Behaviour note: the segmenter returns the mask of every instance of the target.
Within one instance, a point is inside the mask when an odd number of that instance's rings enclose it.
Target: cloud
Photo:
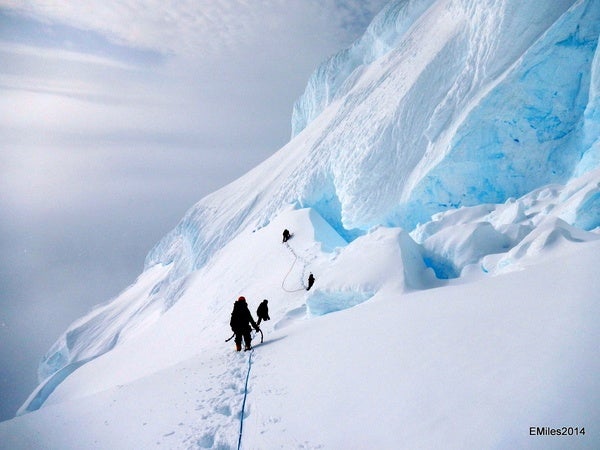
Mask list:
[[[30,371],[58,334],[83,312],[120,291],[141,271],[145,253],[171,228],[196,201],[238,177],[279,149],[289,139],[291,108],[316,66],[331,54],[350,44],[366,26],[372,15],[386,0],[98,0],[76,1],[0,0],[0,248],[4,255],[1,274],[12,282],[0,283],[0,331],[11,330],[7,348],[19,348],[11,361],[18,368],[6,384],[0,373],[0,397],[8,399],[4,392],[16,392],[22,370]],[[0,406],[0,421],[19,406],[14,399]],[[19,394],[34,389],[31,380]],[[28,337],[39,336],[34,344]]]
[[[57,60],[63,62],[76,62],[84,64],[91,64],[116,68],[126,70],[138,70],[137,66],[119,61],[110,58],[62,49],[48,48],[42,48],[29,45],[0,42],[0,52],[39,58]]]
[[[295,0],[124,0],[117,1],[91,0],[84,2],[56,1],[52,2],[41,1],[1,0],[0,5],[4,8],[45,20],[68,24],[75,27],[100,32],[119,44],[155,50],[167,54],[181,54],[207,56],[264,40],[266,36],[295,36],[307,25],[306,18],[312,22],[309,27],[329,30],[332,34],[348,32],[355,35],[358,30],[364,28],[375,12],[381,8],[385,1]],[[325,40],[330,40],[331,36],[325,36]]]
[[[274,114],[287,126],[292,103],[300,93],[308,76],[321,59],[339,48],[341,41],[349,42],[347,30],[331,25],[348,21],[354,11],[364,15],[365,5],[360,2],[210,0],[206,1],[148,1],[26,2],[2,0],[3,10],[26,15],[34,19],[13,18],[22,22],[15,29],[31,29],[29,35],[20,35],[21,40],[30,40],[31,35],[42,35],[45,41],[27,45],[17,42],[0,41],[0,54],[4,62],[0,72],[0,89],[20,92],[0,102],[1,109],[17,112],[10,120],[10,126],[31,128],[35,123],[44,128],[52,127],[53,134],[71,129],[79,134],[86,131],[94,133],[103,126],[111,133],[121,132],[124,125],[141,132],[160,129],[192,134],[206,123],[213,131],[218,125],[216,117],[222,118],[221,126],[226,127],[233,122],[263,116],[267,123],[275,123]],[[106,104],[108,109],[105,114],[76,101]],[[19,105],[26,105],[31,114],[19,110]],[[158,53],[165,55],[162,60],[152,56]],[[38,103],[30,93],[40,94]],[[105,117],[114,118],[113,127]],[[5,12],[3,20],[11,22]]]
[[[68,139],[88,133],[95,140],[103,129],[106,135],[163,134],[197,136],[232,135],[225,130],[245,122],[245,139],[254,124],[256,137],[265,135],[264,126],[277,126],[275,143],[282,145],[289,134],[289,120],[293,101],[300,95],[311,72],[319,62],[354,39],[358,28],[362,30],[383,1],[286,0],[124,0],[118,1],[90,0],[85,2],[0,0],[0,16],[6,23],[19,22],[12,30],[13,37],[0,33],[0,55],[4,63],[0,70],[0,89],[13,92],[0,100],[0,110],[16,111],[3,125],[12,129],[39,129],[55,140],[59,133]],[[19,39],[30,43],[10,42],[6,39]]]

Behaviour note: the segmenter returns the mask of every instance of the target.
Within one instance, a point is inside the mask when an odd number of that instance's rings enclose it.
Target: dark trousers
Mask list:
[[[236,348],[239,352],[241,349],[242,338],[243,338],[245,345],[246,350],[251,348],[251,330],[249,329],[247,330],[239,330],[235,331],[235,338]]]

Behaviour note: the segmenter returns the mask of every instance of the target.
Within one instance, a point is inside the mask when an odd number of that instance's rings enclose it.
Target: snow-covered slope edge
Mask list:
[[[48,398],[70,398],[73,392],[60,385],[62,369],[114,350],[76,370],[67,383],[113,357],[147,327],[163,331],[173,316],[187,321],[173,306],[187,298],[198,303],[192,316],[202,323],[200,330],[182,334],[205,342],[213,322],[227,313],[228,301],[242,291],[257,296],[279,295],[280,273],[270,262],[280,249],[266,245],[238,263],[240,240],[268,229],[271,236],[290,224],[289,208],[310,208],[312,220],[297,228],[313,229],[316,216],[336,242],[312,238],[313,245],[324,245],[307,260],[318,270],[319,287],[307,299],[301,297],[279,311],[290,323],[310,311],[318,315],[366,301],[385,290],[401,293],[443,285],[444,280],[481,267],[480,273],[500,273],[520,266],[513,263],[548,242],[591,240],[596,234],[574,229],[592,230],[599,226],[597,174],[586,150],[596,141],[591,134],[597,125],[597,46],[600,4],[592,1],[549,1],[532,3],[513,0],[481,2],[440,0],[433,2],[398,2],[384,10],[380,23],[396,26],[384,16],[411,4],[410,19],[387,50],[353,70],[336,95],[301,133],[270,159],[240,179],[199,202],[148,256],[145,291],[131,301],[132,308],[116,309],[123,297],[70,328],[44,359],[40,372],[47,380],[20,411],[34,410]],[[374,249],[378,240],[394,250],[377,260],[380,250],[373,250],[371,266],[381,268],[382,280],[375,270],[351,280],[341,261],[349,255],[364,253],[363,245]],[[154,356],[129,373],[135,378],[181,360],[181,355],[193,356],[182,343],[182,354],[167,355],[156,346]],[[193,300],[185,295],[196,278],[211,289]],[[541,188],[550,182],[567,183],[575,170],[589,175],[569,183],[565,191],[558,187]],[[225,266],[244,264],[233,278],[224,278],[219,260]],[[167,343],[182,330],[180,323],[164,336]],[[560,197],[575,186],[586,195]],[[482,205],[464,209],[453,217],[452,210],[464,205]],[[397,269],[393,274],[383,270],[385,261]],[[450,209],[430,222],[432,213]],[[240,270],[251,267],[252,279]],[[335,247],[345,249],[335,258]],[[214,279],[223,279],[222,285],[214,286]],[[116,322],[103,319],[119,316]]]
[[[43,448],[67,450],[84,448],[121,449],[162,447],[172,449],[237,448],[243,399],[247,392],[242,449],[297,448],[459,449],[468,448],[598,448],[600,436],[594,426],[600,414],[597,346],[600,280],[590,268],[597,266],[600,243],[597,234],[581,231],[564,224],[556,228],[582,234],[577,241],[565,238],[540,241],[535,250],[513,256],[512,271],[488,272],[473,270],[439,288],[412,290],[402,268],[414,255],[401,230],[380,227],[346,246],[311,210],[287,211],[262,230],[243,232],[208,265],[189,278],[181,300],[153,325],[72,373],[54,391],[43,408],[0,424],[0,443],[13,450]],[[246,295],[253,310],[264,296],[270,299],[272,321],[261,324],[266,340],[252,355],[235,353],[231,344],[222,342],[230,333],[228,322],[231,303],[240,292]],[[530,436],[530,427],[584,427],[585,436]],[[330,266],[330,272],[317,272],[317,283],[306,293],[300,281],[305,263],[309,268]],[[453,221],[465,223],[479,212],[466,208],[454,213]],[[281,243],[279,230],[286,224],[295,232],[288,248]],[[334,314],[315,315],[354,305],[368,296],[369,300]],[[298,264],[291,249],[301,258]]]
[[[564,186],[553,185],[503,204],[488,204],[441,213],[432,221],[417,228],[410,234],[399,228],[377,227],[348,244],[314,209],[289,210],[282,213],[266,226],[257,230],[249,228],[239,233],[203,267],[184,278],[180,301],[164,314],[160,309],[148,315],[149,308],[139,308],[151,298],[150,286],[162,283],[164,272],[170,268],[158,265],[144,274],[140,280],[113,302],[105,305],[74,324],[57,346],[63,353],[65,346],[74,357],[74,361],[43,382],[21,409],[20,413],[36,410],[46,401],[52,404],[127,383],[197,354],[198,348],[190,343],[200,343],[202,348],[222,345],[221,337],[227,333],[230,300],[242,294],[251,299],[271,298],[272,316],[278,318],[275,328],[280,329],[300,319],[322,315],[350,308],[385,293],[401,298],[406,293],[440,287],[449,284],[438,277],[461,274],[460,282],[472,281],[513,271],[519,271],[542,260],[554,257],[553,249],[598,240],[600,235],[572,225],[597,223],[600,197],[600,168]],[[310,270],[317,275],[317,283],[310,293],[304,293],[305,281]],[[288,245],[281,244],[280,233],[283,228],[290,228],[294,235]],[[111,341],[111,346],[98,351],[99,343]],[[70,341],[82,347],[68,347]],[[67,339],[76,333],[78,339]]]
[[[314,209],[349,241],[376,225],[401,226],[409,230],[438,211],[483,203],[500,203],[511,197],[519,197],[545,184],[567,182],[586,148],[582,145],[581,130],[594,116],[594,90],[590,90],[590,75],[600,29],[600,5],[596,2],[546,2],[542,5],[514,1],[476,2],[464,1],[437,1],[403,33],[395,48],[361,69],[340,98],[328,105],[315,121],[273,157],[234,184],[198,203],[174,230],[149,254],[146,265],[174,263],[173,280],[201,266],[239,230],[248,226],[261,227],[290,203]],[[391,27],[396,23],[377,19]]]

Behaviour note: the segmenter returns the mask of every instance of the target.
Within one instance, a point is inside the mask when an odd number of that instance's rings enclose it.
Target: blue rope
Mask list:
[[[243,430],[244,413],[245,409],[246,400],[248,392],[248,383],[252,362],[252,356],[254,352],[254,349],[252,349],[249,356],[248,363],[248,369],[246,377],[244,391],[244,395],[241,413],[240,426],[239,434],[238,445],[237,449],[240,450]]]

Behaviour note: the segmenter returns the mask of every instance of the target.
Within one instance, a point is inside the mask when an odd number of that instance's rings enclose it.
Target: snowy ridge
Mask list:
[[[151,295],[139,301],[141,311],[151,304],[153,320],[173,306],[183,295],[187,277],[210,262],[236,236],[248,229],[259,230],[289,207],[311,207],[346,241],[350,242],[377,226],[398,227],[410,230],[440,211],[485,203],[503,203],[549,183],[567,182],[593,138],[583,140],[582,132],[594,128],[598,90],[592,86],[600,21],[600,4],[589,1],[548,1],[542,5],[512,0],[482,2],[440,0],[436,2],[392,2],[376,19],[354,51],[367,52],[359,71],[344,82],[344,90],[309,126],[275,155],[237,181],[207,197],[192,208],[172,232],[163,238],[147,256],[146,267],[168,266],[170,270],[151,287]],[[515,246],[515,238],[489,226],[473,225],[473,243],[492,242],[462,262],[446,255],[463,252],[464,245],[434,253],[425,245],[424,262],[442,278],[457,277],[464,266],[488,252],[497,253]],[[64,366],[107,349],[95,349],[97,338],[80,334],[80,343],[68,345],[62,338],[45,357],[40,369],[43,379]],[[597,203],[594,197],[568,223],[587,221],[586,230],[598,226],[597,217],[590,212]],[[117,330],[98,340],[114,344]],[[90,351],[74,352],[69,347],[91,346]],[[127,337],[119,328],[119,340]]]
[[[141,275],[136,282],[115,299],[97,308],[71,325],[49,351],[40,364],[38,374],[40,384],[18,411],[18,415],[38,409],[59,384],[74,371],[81,366],[111,350],[126,337],[134,336],[164,313],[164,301],[156,301],[155,290],[151,290],[153,284],[148,284],[148,279],[153,280],[157,277],[163,277],[167,271],[163,266],[156,266]]]
[[[227,303],[224,298],[233,299],[242,293],[250,298],[279,298],[287,293],[293,297],[273,311],[273,317],[282,317],[273,325],[276,331],[306,317],[318,316],[350,308],[377,296],[392,293],[396,296],[415,291],[445,286],[450,278],[477,280],[484,277],[522,270],[575,243],[593,242],[599,239],[600,168],[565,186],[555,185],[539,189],[519,199],[510,199],[504,204],[488,204],[440,213],[429,222],[418,227],[410,234],[400,228],[378,227],[348,243],[313,209],[288,210],[259,230],[248,229],[231,240],[227,246],[215,255],[209,264],[185,278],[185,288],[180,291],[182,305],[166,319],[161,309],[150,315],[144,305],[152,299],[150,286],[163,284],[168,267],[157,265],[145,272],[141,280],[117,299],[82,318],[65,333],[67,337],[76,334],[78,347],[65,347],[63,339],[57,342],[54,356],[71,357],[55,374],[43,382],[21,409],[20,413],[36,410],[52,394],[52,404],[62,398],[53,392],[56,387],[69,391],[69,379],[65,381],[67,387],[59,386],[71,372],[85,363],[78,373],[94,372],[92,360],[109,350],[118,361],[119,373],[128,374],[128,358],[118,357],[131,340],[136,347],[146,328],[169,340],[169,353],[160,352],[161,339],[156,338],[156,345],[135,350],[138,355],[132,360],[148,358],[146,362],[135,363],[134,378],[102,375],[91,384],[95,392],[123,383],[196,354],[195,346],[189,347],[189,341],[200,342],[226,325]],[[305,295],[304,284],[309,270],[318,274],[318,288]],[[288,248],[279,242],[280,231],[286,227],[295,231]],[[185,320],[188,315],[197,316],[203,325]],[[587,225],[592,232],[573,226],[574,222]],[[151,325],[157,320],[162,326],[155,330]],[[130,305],[128,314],[123,311],[123,305]],[[90,379],[83,375],[88,391]]]
[[[260,326],[268,338],[256,355],[248,381],[243,448],[348,448],[350,443],[368,448],[550,448],[557,443],[527,440],[522,430],[537,424],[593,426],[599,402],[597,343],[598,281],[590,267],[597,266],[600,241],[599,66],[600,2],[589,0],[548,0],[536,3],[513,0],[417,0],[390,2],[356,44],[330,59],[316,71],[294,111],[295,137],[275,155],[239,179],[198,202],[147,256],[144,274],[121,295],[75,322],[48,352],[40,366],[40,385],[20,409],[20,417],[0,425],[0,440],[23,450],[51,442],[54,448],[148,448],[165,442],[169,448],[236,448],[242,414],[239,409],[248,360],[240,355],[223,356],[231,304],[240,294],[248,298],[253,311],[263,297],[269,299],[271,321]],[[582,440],[569,440],[569,448],[600,446],[600,435],[593,432]],[[304,290],[309,271],[318,279],[312,290]],[[286,246],[280,242],[284,227],[294,234]],[[353,414],[343,422],[332,404]],[[76,436],[64,430],[83,428],[87,431]]]
[[[248,366],[247,354],[235,354],[223,340],[230,335],[228,320],[232,301],[243,292],[253,312],[262,298],[269,298],[271,321],[261,324],[266,340],[256,349],[248,384],[242,448],[346,448],[352,443],[363,448],[552,448],[548,439],[532,442],[526,431],[529,424],[579,423],[589,428],[585,439],[569,439],[569,448],[594,448],[600,441],[600,435],[589,429],[599,398],[597,346],[598,279],[589,268],[598,262],[600,234],[575,228],[553,214],[576,211],[600,185],[599,170],[568,186],[551,186],[505,204],[461,209],[443,214],[410,235],[399,228],[379,227],[348,244],[312,209],[286,210],[261,230],[247,230],[237,236],[206,265],[189,276],[180,300],[155,322],[107,352],[79,367],[55,387],[40,409],[0,425],[0,438],[16,450],[46,446],[64,449],[96,447],[118,449],[160,446],[171,448],[236,448]],[[485,219],[507,235],[512,225],[521,228],[528,218],[538,225],[507,252],[483,256],[474,264],[472,257],[480,242],[471,230]],[[454,249],[456,261],[470,261],[455,280],[438,280],[424,263],[423,254],[435,248],[435,237],[451,226],[453,234],[462,245]],[[296,265],[291,251],[280,241],[284,225],[294,232],[288,246],[302,259]],[[308,293],[301,285],[309,269],[317,275],[315,286]],[[339,420],[340,409],[350,413],[344,422]],[[442,239],[436,251],[441,254],[447,247]]]

